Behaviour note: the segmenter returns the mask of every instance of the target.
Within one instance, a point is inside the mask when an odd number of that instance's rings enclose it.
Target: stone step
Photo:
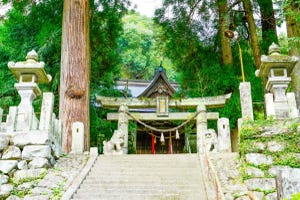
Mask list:
[[[176,154],[172,155],[137,155],[115,156],[99,156],[92,169],[77,191],[73,198],[78,200],[83,199],[103,199],[108,200],[121,199],[138,200],[147,199],[151,200],[158,199],[188,199],[195,200],[193,199],[207,200],[206,194],[203,181],[199,158],[196,154]]]
[[[84,194],[87,195],[87,194],[92,195],[97,195],[101,194],[105,195],[112,194],[117,194],[118,196],[125,195],[146,195],[159,194],[163,194],[167,193],[168,194],[179,194],[184,195],[205,194],[205,191],[204,191],[200,189],[197,190],[193,189],[182,189],[180,190],[176,189],[172,190],[158,189],[121,189],[115,190],[117,189],[96,190],[95,189],[93,190],[84,188],[84,189],[77,192],[75,196],[84,195]]]
[[[176,171],[172,170],[174,171],[156,172],[150,172],[145,170],[145,171],[130,172],[126,171],[124,172],[120,172],[118,171],[114,173],[114,171],[106,172],[106,174],[101,174],[101,172],[94,173],[90,173],[89,176],[96,176],[100,178],[105,177],[111,176],[118,177],[135,176],[133,177],[144,176],[148,177],[151,176],[158,177],[162,176],[166,177],[178,174],[179,177],[196,176],[200,176],[202,175],[198,172],[190,172]],[[180,172],[180,176],[179,174]]]
[[[196,189],[200,187],[198,183],[198,185],[192,184],[194,185],[180,185],[174,184],[166,185],[156,184],[152,184],[144,185],[146,184],[140,185],[125,185],[127,184],[119,185],[110,185],[104,184],[100,185],[90,184],[85,184],[81,186],[80,189],[91,190],[95,189],[96,188],[99,190],[103,190],[103,189],[107,191],[110,190],[153,190],[175,190],[179,189],[190,190]]]
[[[121,179],[123,180],[117,179],[110,180],[104,179],[102,180],[94,178],[88,179],[85,180],[85,184],[113,184],[111,185],[118,184],[127,184],[131,185],[136,184],[138,185],[143,184],[152,184],[154,181],[157,185],[158,183],[167,184],[175,184],[173,183],[185,185],[186,184],[199,184],[199,181],[203,181],[200,178],[195,181],[188,179],[167,179],[163,178],[159,179],[155,178],[149,178],[149,179],[141,177],[140,179],[135,179],[133,180],[129,178],[127,179]]]
[[[138,182],[148,182],[165,183],[163,182],[169,183],[167,182],[176,183],[185,183],[187,182],[191,184],[194,183],[196,183],[202,180],[201,177],[190,178],[188,177],[180,177],[174,178],[158,176],[142,176],[138,177],[118,176],[112,176],[110,177],[100,177],[102,178],[96,177],[87,177],[86,180],[88,180],[90,184],[90,182],[95,182],[102,183],[100,182],[107,183],[119,183]]]
[[[148,195],[142,194],[116,194],[108,193],[110,194],[105,194],[101,193],[103,194],[93,194],[89,195],[88,199],[91,200],[159,200],[206,200],[206,199],[205,195],[197,194],[168,194],[164,193],[160,194],[155,193],[153,194],[146,194]],[[80,194],[73,198],[73,200],[87,200],[87,198],[85,194]]]

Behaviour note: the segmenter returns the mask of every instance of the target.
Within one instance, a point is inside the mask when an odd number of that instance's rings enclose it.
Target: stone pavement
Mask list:
[[[33,180],[17,185],[15,183],[12,194],[6,199],[11,200],[17,200],[21,199],[28,200],[56,200],[62,199],[62,196],[66,190],[70,187],[76,178],[85,167],[88,161],[90,156],[88,152],[80,155],[71,154],[61,157],[54,166],[53,168],[46,170],[47,172],[45,176],[41,179]],[[22,196],[24,197],[17,197]]]

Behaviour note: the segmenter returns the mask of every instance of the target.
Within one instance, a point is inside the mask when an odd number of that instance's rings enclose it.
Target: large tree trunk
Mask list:
[[[230,43],[230,39],[225,36],[225,31],[229,29],[228,15],[227,8],[227,0],[218,0],[219,19],[219,32],[221,43],[221,53],[222,63],[226,65],[232,65],[233,63],[232,51]]]
[[[85,150],[89,150],[89,95],[90,66],[89,43],[89,0],[64,0],[64,2],[62,36],[61,64],[60,93],[60,106],[59,113],[63,126],[63,136],[62,140],[63,146],[63,150],[67,153],[71,151],[72,137],[72,132],[71,127],[74,122],[78,121],[83,122],[85,139],[84,144]]]
[[[291,0],[289,0],[287,4],[288,5],[285,10],[286,21],[287,27],[287,34],[288,38],[292,39],[293,38],[300,37],[300,21],[296,21],[296,15],[299,14],[300,7],[300,3],[296,3],[295,1]],[[298,110],[300,107],[300,62],[298,62],[293,71],[292,76],[292,86],[293,90],[295,93]],[[291,49],[289,53],[295,56],[300,57],[300,43],[299,41],[294,43],[289,43],[289,45]]]
[[[243,5],[245,12],[245,16],[248,24],[251,41],[251,44],[254,57],[255,65],[257,69],[259,69],[261,64],[261,56],[259,44],[258,39],[256,32],[256,27],[253,15],[253,11],[251,1],[249,0],[243,0]]]
[[[268,48],[273,42],[278,44],[278,40],[276,28],[276,21],[274,13],[273,5],[272,0],[257,0],[258,4],[259,4],[261,16],[262,36],[262,52],[263,54],[267,54],[268,52]]]

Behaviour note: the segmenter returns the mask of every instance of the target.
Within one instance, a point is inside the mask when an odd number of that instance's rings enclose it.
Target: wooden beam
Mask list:
[[[189,119],[193,117],[194,113],[184,112],[178,112],[176,113],[169,113],[169,116],[167,117],[157,117],[156,113],[131,113],[134,117],[140,120],[145,121],[153,121],[172,120],[185,120]],[[219,113],[217,112],[207,112],[207,119],[210,120],[215,120],[219,119]],[[118,113],[107,113],[107,120],[118,120]],[[129,120],[133,120],[132,118],[128,116],[129,118]]]
[[[231,96],[231,92],[229,94],[211,97],[190,98],[184,99],[170,99],[169,102],[169,107],[182,108],[194,108],[199,105],[204,105],[207,107],[205,108],[210,108],[223,107],[227,100],[229,100]],[[105,97],[97,95],[96,94],[96,99],[103,107],[108,108],[119,108],[121,104],[125,104],[130,108],[152,108],[156,107],[157,102],[156,98],[123,98]]]

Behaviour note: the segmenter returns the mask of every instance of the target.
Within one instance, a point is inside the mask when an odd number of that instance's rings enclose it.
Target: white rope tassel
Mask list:
[[[164,135],[162,131],[161,133],[160,142],[164,143],[165,142],[164,137]]]
[[[178,129],[176,129],[176,139],[179,139],[180,138]]]

